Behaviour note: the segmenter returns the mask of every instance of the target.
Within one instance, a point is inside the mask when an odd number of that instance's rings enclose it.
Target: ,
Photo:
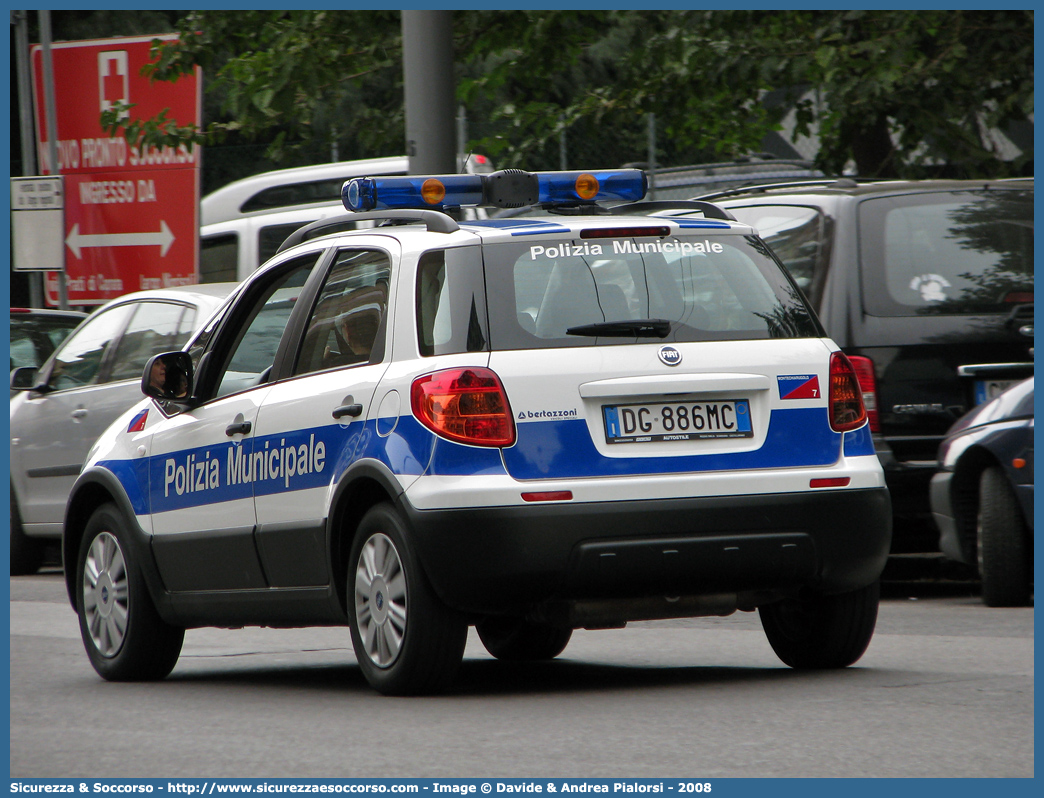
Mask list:
[[[699,217],[648,216],[641,170],[607,171],[358,178],[346,181],[341,195],[352,214],[298,229],[181,350],[156,353],[140,374],[142,398],[98,438],[70,495],[63,541],[67,588],[92,666],[108,680],[161,679],[175,667],[186,628],[205,626],[346,626],[365,679],[382,694],[444,691],[454,680],[470,625],[493,657],[526,662],[563,653],[575,628],[614,628],[633,620],[759,612],[769,641],[784,663],[797,668],[842,668],[859,660],[874,633],[880,576],[890,545],[891,502],[872,442],[856,369],[828,336],[784,268],[751,228],[706,202]],[[535,219],[454,219],[464,202],[503,207],[538,202],[557,214]]]

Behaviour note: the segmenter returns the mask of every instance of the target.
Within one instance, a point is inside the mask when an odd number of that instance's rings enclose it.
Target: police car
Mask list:
[[[68,503],[63,544],[67,585],[91,663],[106,680],[163,679],[175,666],[187,627],[348,625],[359,665],[372,687],[389,695],[446,689],[461,662],[470,625],[494,658],[544,660],[562,653],[574,629],[618,628],[633,620],[719,615],[758,610],[769,641],[783,662],[797,668],[844,668],[859,659],[872,637],[890,536],[890,504],[855,374],[770,250],[752,231],[715,205],[698,202],[702,217],[656,215],[679,204],[644,204],[645,174],[625,169],[612,171],[358,178],[343,186],[349,221],[374,220],[381,226],[339,233],[329,220],[301,229],[239,289],[183,351],[157,355],[146,367],[141,386],[146,397],[103,434],[90,453]],[[480,204],[502,208],[541,203],[558,216],[455,221],[457,207]]]

